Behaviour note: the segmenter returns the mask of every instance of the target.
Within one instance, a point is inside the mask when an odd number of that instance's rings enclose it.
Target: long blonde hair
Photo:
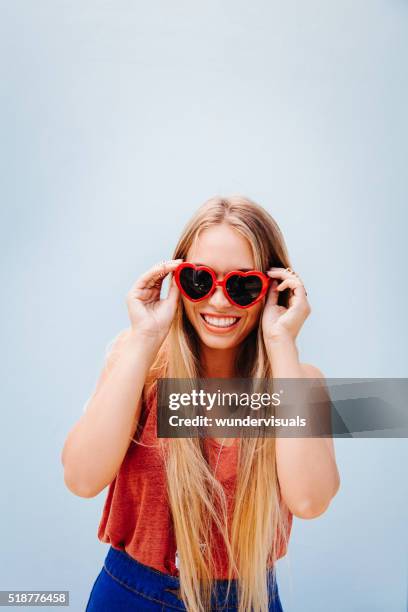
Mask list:
[[[232,525],[228,525],[226,496],[222,485],[214,476],[206,458],[201,438],[158,439],[163,449],[168,495],[179,557],[180,593],[186,607],[190,612],[201,612],[209,610],[214,577],[214,559],[212,552],[211,522],[220,531],[228,557],[228,577],[237,577],[240,612],[268,612],[268,590],[266,569],[269,562],[274,565],[282,545],[287,546],[288,509],[281,501],[276,468],[274,438],[241,438],[239,446],[236,488]],[[289,267],[290,263],[283,236],[275,221],[263,208],[247,197],[235,195],[228,197],[213,197],[202,205],[186,226],[174,250],[173,259],[186,258],[189,249],[202,230],[216,224],[227,223],[243,235],[250,243],[256,268],[264,271],[272,266]],[[147,378],[144,393],[146,402],[155,389],[157,378],[197,378],[201,373],[199,348],[196,332],[188,320],[180,299],[177,310],[168,335],[160,350]],[[237,377],[273,378],[266,350],[260,324],[241,343],[236,361],[236,373]],[[287,305],[288,296],[286,292],[279,297],[279,304]]]

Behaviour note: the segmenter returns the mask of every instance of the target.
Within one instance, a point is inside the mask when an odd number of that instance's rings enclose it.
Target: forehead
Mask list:
[[[199,235],[193,243],[187,254],[187,261],[194,263],[207,265],[212,268],[217,272],[222,273],[235,269],[254,269],[254,259],[251,246],[248,240],[234,228],[226,224],[219,224],[200,231]]]

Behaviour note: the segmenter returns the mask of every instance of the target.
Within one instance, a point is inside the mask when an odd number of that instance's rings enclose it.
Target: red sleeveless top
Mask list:
[[[178,577],[179,573],[176,563],[176,544],[170,509],[167,498],[166,475],[157,439],[157,389],[148,404],[143,406],[139,422],[142,432],[139,439],[145,446],[131,442],[118,473],[109,486],[98,530],[99,540],[127,553],[136,560],[161,572]],[[208,461],[213,470],[216,465],[216,476],[224,488],[227,500],[228,516],[232,516],[236,478],[237,456],[238,449],[236,444],[221,447],[215,439],[206,438],[205,442],[208,454]],[[228,560],[224,540],[216,528],[213,536],[217,553],[215,557],[216,570],[214,579],[226,579]],[[287,531],[288,540],[291,531],[293,515],[289,512]],[[282,541],[279,557],[286,555],[285,545]]]

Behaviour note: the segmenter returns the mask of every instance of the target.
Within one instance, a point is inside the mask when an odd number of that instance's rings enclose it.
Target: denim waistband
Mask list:
[[[105,569],[118,580],[137,592],[153,599],[160,597],[164,593],[169,592],[176,596],[177,609],[185,610],[184,604],[179,596],[180,579],[145,565],[136,560],[124,551],[115,548],[111,545],[104,562]],[[237,606],[237,581],[232,579],[227,603],[225,600],[228,586],[228,580],[214,580],[214,593],[212,599],[212,607],[228,610],[228,608]]]

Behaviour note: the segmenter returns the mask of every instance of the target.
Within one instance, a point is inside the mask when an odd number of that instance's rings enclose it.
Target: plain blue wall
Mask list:
[[[73,611],[82,610],[109,547],[98,542],[96,533],[106,492],[93,499],[76,498],[64,487],[60,453],[68,431],[79,417],[98,377],[107,343],[128,324],[125,295],[137,276],[157,261],[170,257],[181,228],[198,205],[214,194],[245,193],[266,207],[278,221],[285,235],[294,266],[307,285],[312,311],[299,340],[302,360],[317,365],[329,377],[407,377],[407,325],[406,226],[408,123],[408,7],[406,2],[386,0],[284,2],[228,0],[154,2],[77,0],[1,2],[1,119],[2,215],[3,431],[1,589],[70,589]],[[407,440],[335,440],[342,481],[341,490],[324,516],[310,521],[295,519],[289,553],[279,564],[280,589],[285,612],[400,612],[406,609],[407,569]]]

